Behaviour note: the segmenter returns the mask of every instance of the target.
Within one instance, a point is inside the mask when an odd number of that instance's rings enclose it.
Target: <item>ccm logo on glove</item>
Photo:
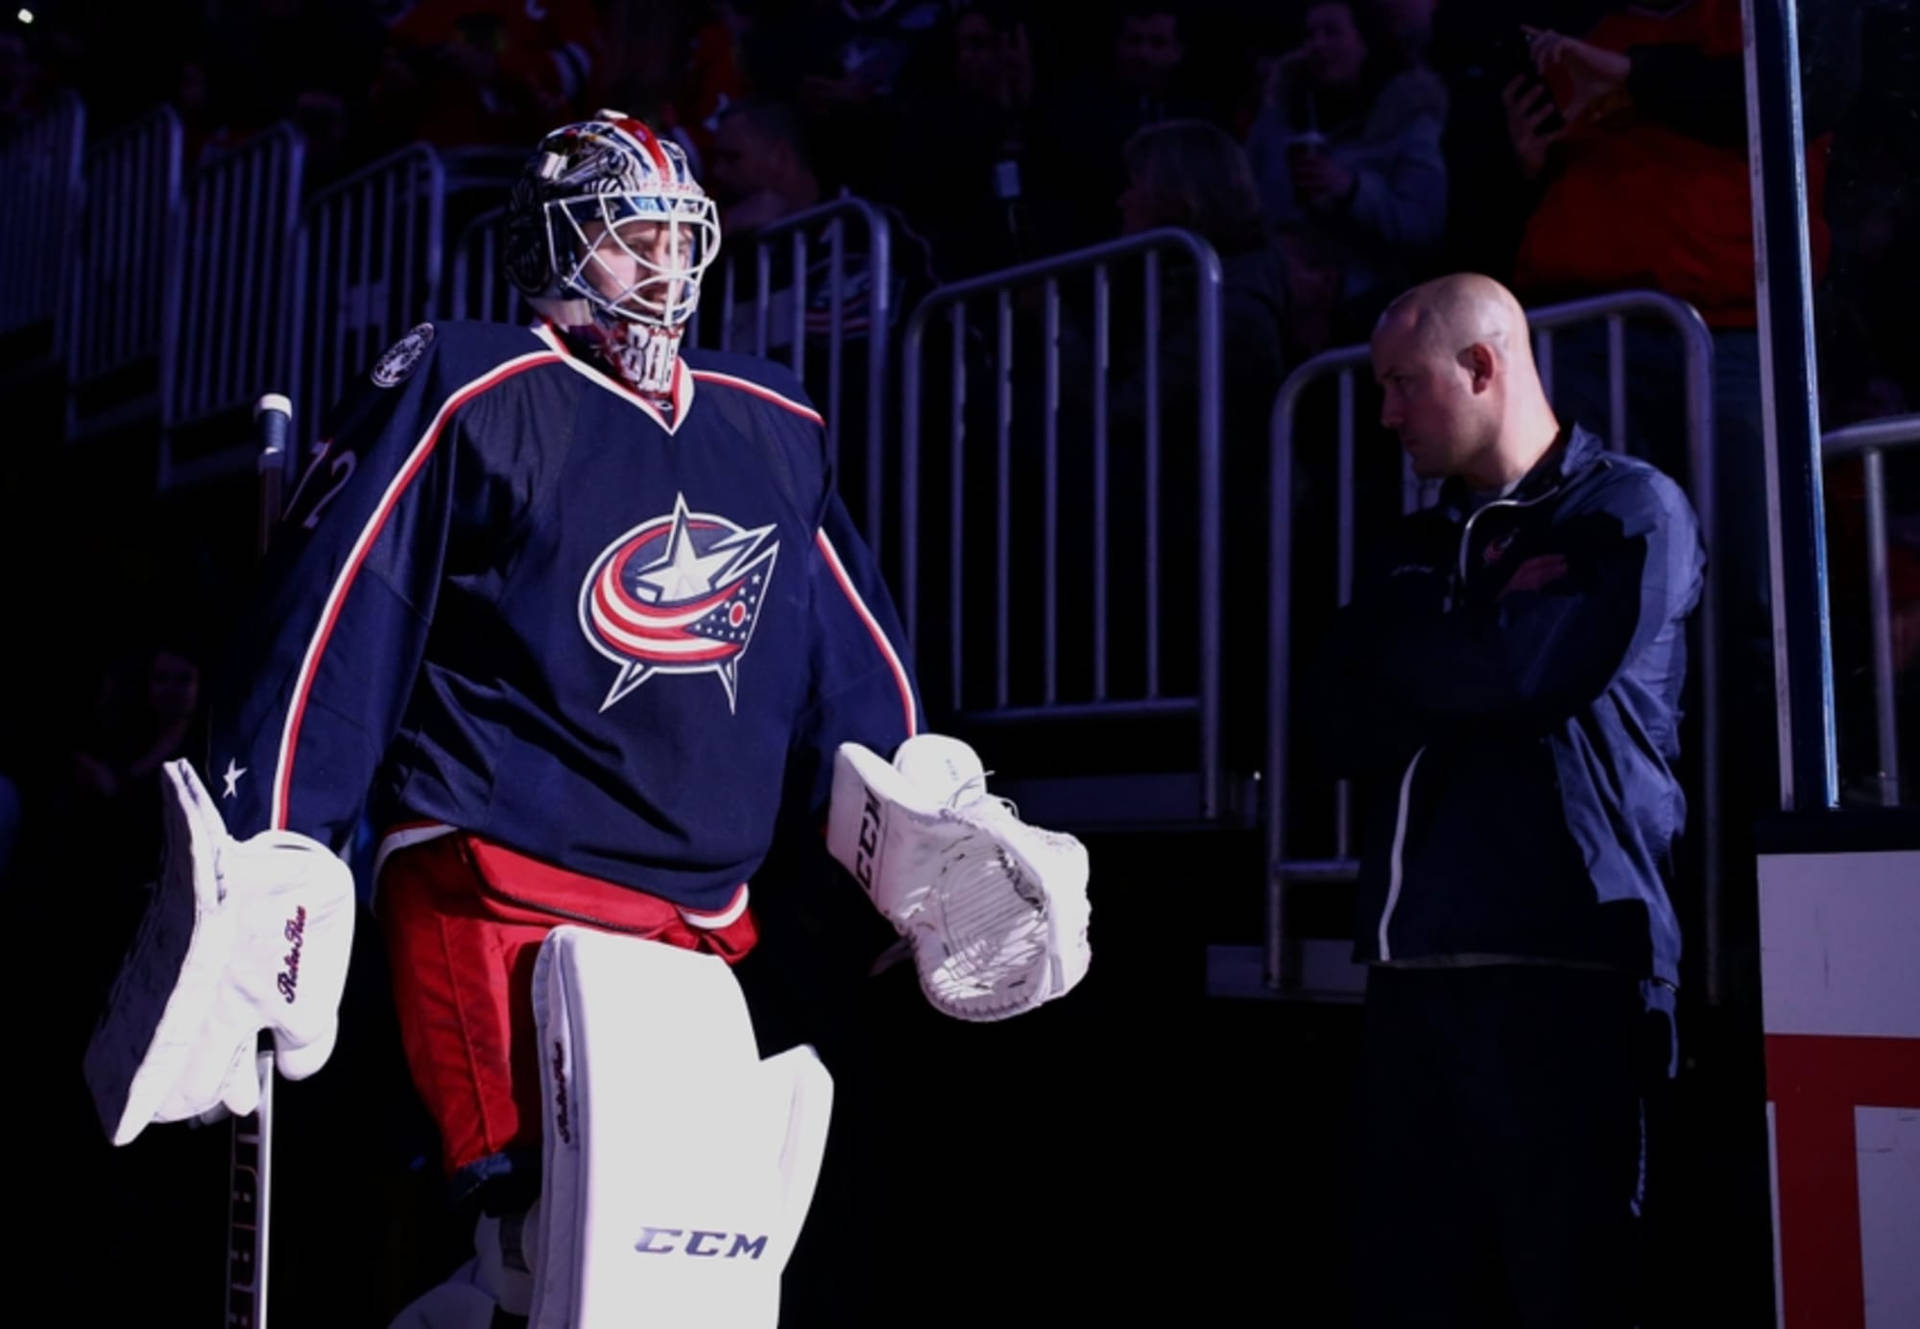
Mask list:
[[[873,857],[878,845],[881,811],[878,796],[869,788],[865,797],[856,849],[854,872],[857,879],[871,895],[873,887]]]
[[[757,1261],[765,1249],[768,1239],[766,1235],[750,1238],[745,1234],[703,1230],[694,1230],[684,1247],[658,1243],[658,1239],[682,1236],[686,1230],[643,1226],[641,1239],[634,1245],[637,1251],[649,1253],[678,1253],[699,1257],[714,1257],[723,1254],[718,1245],[707,1246],[708,1238],[719,1242],[731,1236],[733,1243],[732,1249],[725,1252],[726,1258],[733,1259],[744,1252]]]
[[[285,938],[292,944],[292,951],[283,959],[287,969],[278,975],[276,984],[286,1003],[293,1004],[295,1000],[301,954],[308,911],[302,906],[298,906],[294,917],[287,922],[284,931]]]
[[[572,1141],[570,1125],[564,1052],[560,1043],[555,1040],[551,1066],[555,1084],[554,1096],[555,1116],[555,1128],[563,1143],[571,1145]]]

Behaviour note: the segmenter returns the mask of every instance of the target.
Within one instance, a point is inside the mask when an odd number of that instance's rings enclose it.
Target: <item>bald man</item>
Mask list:
[[[1636,1323],[1634,1246],[1643,1179],[1643,1091],[1673,1064],[1670,1017],[1681,945],[1668,888],[1686,801],[1675,773],[1688,618],[1701,594],[1704,561],[1695,517],[1681,489],[1648,463],[1606,452],[1592,433],[1555,417],[1537,377],[1523,310],[1499,283],[1471,274],[1443,278],[1405,292],[1381,316],[1371,344],[1384,425],[1396,433],[1417,473],[1444,481],[1438,505],[1403,519],[1336,627],[1326,696],[1332,753],[1368,794],[1358,897],[1357,958],[1369,965],[1364,1179],[1356,1263],[1362,1325],[1628,1326]]]

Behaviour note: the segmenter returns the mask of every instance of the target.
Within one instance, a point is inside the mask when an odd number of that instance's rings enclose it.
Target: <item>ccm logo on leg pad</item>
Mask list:
[[[766,1235],[753,1237],[743,1234],[695,1229],[683,1246],[675,1246],[671,1240],[686,1235],[686,1230],[643,1226],[641,1239],[635,1244],[635,1250],[646,1253],[682,1253],[689,1256],[735,1258],[744,1253],[756,1261],[764,1253],[768,1239]],[[721,1248],[730,1237],[732,1242],[731,1250]]]

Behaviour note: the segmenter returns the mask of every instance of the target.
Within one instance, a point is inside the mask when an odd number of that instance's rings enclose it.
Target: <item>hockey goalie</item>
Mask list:
[[[385,353],[337,409],[327,441],[288,503],[246,639],[217,696],[206,782],[174,768],[175,828],[154,911],[88,1065],[103,1120],[117,1141],[153,1122],[247,1109],[245,1055],[269,1031],[284,1074],[311,1074],[330,1048],[352,907],[336,858],[365,814],[381,828],[374,891],[412,1080],[438,1128],[454,1196],[477,1216],[474,1260],[399,1316],[402,1326],[767,1326],[777,1323],[780,1280],[812,1196],[824,1146],[832,1080],[809,1047],[762,1055],[732,968],[758,937],[750,887],[782,814],[801,812],[905,940],[930,1003],[958,1020],[999,1021],[1067,993],[1088,970],[1087,854],[1077,840],[1030,826],[992,792],[966,744],[926,732],[896,613],[870,555],[831,488],[822,420],[793,376],[764,362],[681,345],[720,236],[715,212],[678,147],[627,116],[605,112],[547,135],[511,193],[505,263],[540,315],[531,326],[420,325]],[[294,1010],[275,1000],[276,948],[248,941],[293,902],[308,905],[310,941]]]

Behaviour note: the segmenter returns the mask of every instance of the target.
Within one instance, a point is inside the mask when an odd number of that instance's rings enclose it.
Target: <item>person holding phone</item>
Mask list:
[[[1729,753],[1726,769],[1745,773],[1772,769],[1772,662],[1763,422],[1741,8],[1737,0],[1697,0],[1687,5],[1609,4],[1594,20],[1520,25],[1536,84],[1546,87],[1565,126],[1552,127],[1540,92],[1511,84],[1505,109],[1514,156],[1533,193],[1511,267],[1513,289],[1530,306],[1636,289],[1656,290],[1694,307],[1713,334],[1712,380],[1718,540],[1715,554],[1730,701],[1739,717],[1727,729],[1748,747]],[[1624,342],[1627,426],[1652,460],[1674,474],[1688,466],[1678,338],[1654,324],[1629,322]],[[1827,68],[1809,63],[1805,92],[1807,238],[1813,281],[1822,280],[1832,245],[1824,205],[1831,126],[1839,99]],[[1606,328],[1597,323],[1556,339],[1555,405],[1603,428],[1612,423]],[[1844,45],[1854,5],[1840,0],[1822,8],[1811,43]],[[1764,783],[1740,799],[1768,799]]]
[[[1372,0],[1324,0],[1305,9],[1301,42],[1274,67],[1261,110],[1248,135],[1247,150],[1270,227],[1330,256],[1339,271],[1328,320],[1333,336],[1363,337],[1372,317],[1438,245],[1444,226],[1447,184],[1439,143],[1447,107],[1444,89],[1430,72],[1413,65],[1381,7]]]

